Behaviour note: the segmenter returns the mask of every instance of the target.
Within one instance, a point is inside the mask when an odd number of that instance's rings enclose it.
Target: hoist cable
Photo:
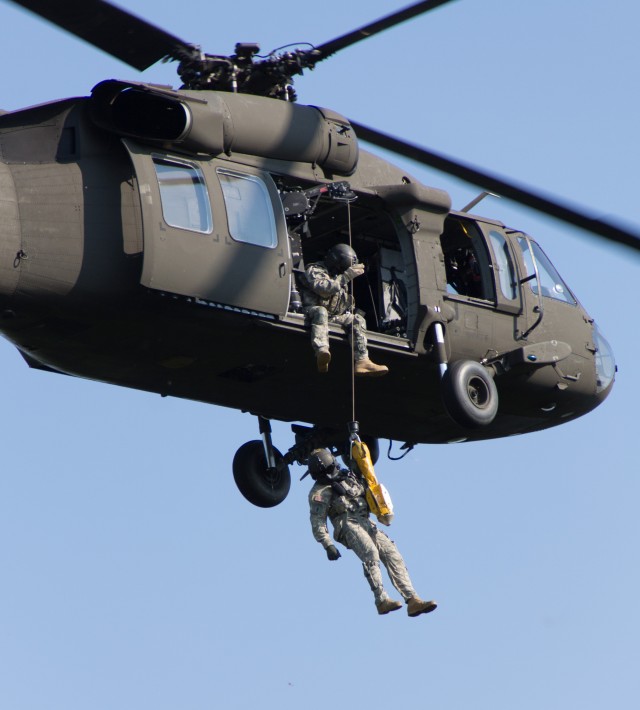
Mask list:
[[[350,282],[351,308],[352,312],[351,317],[350,333],[351,349],[351,421],[356,421],[355,412],[355,339],[355,311],[354,278]],[[347,225],[348,231],[349,247],[353,250],[352,241],[351,214],[350,207],[350,202],[346,201],[347,211]]]

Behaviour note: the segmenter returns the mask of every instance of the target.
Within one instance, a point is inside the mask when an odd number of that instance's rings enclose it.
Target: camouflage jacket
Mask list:
[[[342,275],[332,276],[323,261],[308,265],[304,275],[300,278],[301,294],[304,306],[323,306],[327,309],[329,316],[342,315],[353,310],[353,300],[348,288],[348,283]]]
[[[340,542],[342,534],[346,525],[349,520],[358,521],[368,520],[370,513],[366,499],[364,485],[349,477],[347,480],[342,482],[346,494],[341,495],[328,483],[316,482],[309,494],[310,518],[313,537],[325,548],[333,543],[327,529],[327,517],[331,520],[333,527],[335,540]]]

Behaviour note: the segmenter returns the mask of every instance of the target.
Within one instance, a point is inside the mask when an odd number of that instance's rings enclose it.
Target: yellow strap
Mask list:
[[[369,450],[366,444],[357,439],[352,442],[351,449],[352,457],[356,462],[360,471],[366,480],[368,487],[366,493],[367,501],[372,512],[382,524],[389,525],[393,518],[393,506],[390,495],[384,486],[378,482],[374,469]]]

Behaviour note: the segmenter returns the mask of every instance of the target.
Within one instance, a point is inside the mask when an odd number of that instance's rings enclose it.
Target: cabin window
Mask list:
[[[190,164],[153,156],[153,161],[159,186],[164,220],[169,226],[202,233],[212,233],[213,223],[210,202],[203,175],[199,168]]]
[[[535,276],[534,258],[538,273],[539,281],[534,278],[529,281],[531,289],[536,296],[539,292],[539,286],[543,297],[548,297],[574,305],[577,303],[572,294],[549,259],[536,242],[520,236],[518,240],[521,248],[526,269],[529,276]]]
[[[495,258],[494,269],[498,276],[498,280],[502,294],[507,300],[515,300],[517,297],[515,268],[508,244],[504,236],[493,229],[489,235]]]
[[[275,218],[271,201],[266,185],[261,179],[255,176],[239,173],[224,169],[217,169],[222,189],[227,215],[230,236],[237,241],[268,248],[273,248],[277,246],[277,235]]]

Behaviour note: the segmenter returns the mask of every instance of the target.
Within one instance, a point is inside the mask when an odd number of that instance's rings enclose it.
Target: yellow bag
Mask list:
[[[393,506],[390,495],[384,486],[378,482],[374,469],[369,450],[366,444],[357,439],[352,442],[351,451],[352,458],[355,460],[361,473],[367,482],[366,499],[371,511],[377,518],[380,523],[388,526],[392,521],[394,516],[393,511]]]

